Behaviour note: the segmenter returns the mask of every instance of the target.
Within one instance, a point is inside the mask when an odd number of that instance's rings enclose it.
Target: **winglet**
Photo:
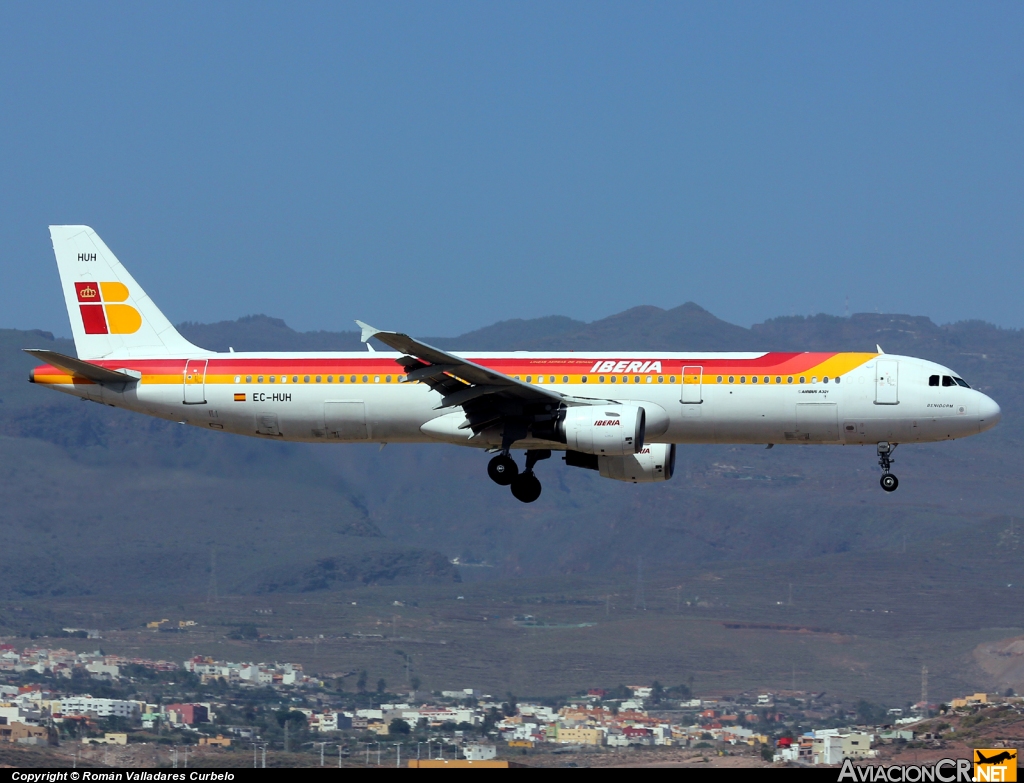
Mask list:
[[[884,355],[885,352],[881,349],[880,345],[876,344],[876,350],[878,354],[880,354]]]
[[[355,320],[355,322],[361,329],[361,342],[365,343],[375,335],[381,332],[382,330],[377,329],[359,320]]]

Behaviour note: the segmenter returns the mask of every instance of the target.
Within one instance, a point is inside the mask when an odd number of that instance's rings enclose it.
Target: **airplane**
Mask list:
[[[977,758],[977,763],[990,764],[994,764],[998,765],[1002,762],[1015,759],[1017,754],[1016,750],[1000,752],[989,758],[985,757],[980,750],[976,750]]]
[[[667,481],[673,476],[677,446],[689,444],[875,445],[884,491],[896,491],[898,480],[891,470],[896,445],[958,439],[989,430],[1000,421],[1000,406],[948,368],[919,358],[874,352],[453,352],[440,350],[402,333],[380,330],[358,320],[363,343],[376,339],[394,351],[302,353],[214,352],[199,348],[181,336],[91,227],[79,225],[49,227],[78,357],[38,349],[24,349],[46,363],[31,370],[30,381],[79,398],[205,429],[279,441],[322,443],[446,443],[482,449],[494,455],[486,466],[489,477],[525,504],[537,500],[542,489],[534,467],[560,450],[567,466],[598,471],[603,478],[635,483]],[[526,451],[523,470],[512,457],[512,449]]]

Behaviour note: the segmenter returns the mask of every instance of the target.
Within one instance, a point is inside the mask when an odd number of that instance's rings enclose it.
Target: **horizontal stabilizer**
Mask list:
[[[51,351],[42,349],[22,349],[27,353],[40,359],[55,367],[65,370],[73,375],[91,380],[97,383],[126,383],[138,380],[135,376],[126,373],[108,369],[92,363]]]

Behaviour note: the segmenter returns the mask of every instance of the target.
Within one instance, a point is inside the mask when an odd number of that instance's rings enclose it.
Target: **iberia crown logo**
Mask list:
[[[133,334],[141,327],[142,321],[141,314],[132,306],[124,303],[129,297],[128,287],[119,282],[76,282],[75,286],[84,327],[86,334]]]

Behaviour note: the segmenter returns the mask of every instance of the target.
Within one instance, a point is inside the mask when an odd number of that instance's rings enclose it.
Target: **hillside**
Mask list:
[[[652,574],[677,565],[773,561],[892,549],[905,540],[969,529],[980,519],[1020,512],[1022,383],[1011,370],[1024,358],[1024,334],[976,322],[939,326],[922,317],[887,315],[774,319],[749,329],[725,323],[693,303],[669,310],[643,306],[590,324],[559,317],[504,322],[455,338],[425,338],[449,349],[622,349],[643,350],[868,349],[879,343],[889,353],[907,353],[947,363],[1002,404],[1005,420],[996,430],[968,441],[903,448],[897,455],[901,489],[891,497],[879,491],[873,450],[825,448],[694,447],[681,449],[675,479],[663,485],[637,486],[610,482],[552,459],[540,467],[546,490],[538,503],[524,507],[486,479],[484,454],[451,446],[327,446],[280,444],[203,432],[63,397],[24,382],[33,363],[21,347],[48,347],[73,354],[71,343],[39,332],[0,330],[0,488],[6,500],[0,514],[5,536],[0,562],[8,576],[0,590],[5,595],[112,592],[143,583],[147,589],[203,593],[208,589],[211,554],[215,552],[220,591],[316,590],[348,583],[457,579],[450,557],[492,566],[462,569],[462,579],[619,572],[629,581],[639,555]],[[229,323],[180,325],[184,335],[204,348],[245,350],[358,349],[358,333],[297,333],[278,319],[254,316]]]

